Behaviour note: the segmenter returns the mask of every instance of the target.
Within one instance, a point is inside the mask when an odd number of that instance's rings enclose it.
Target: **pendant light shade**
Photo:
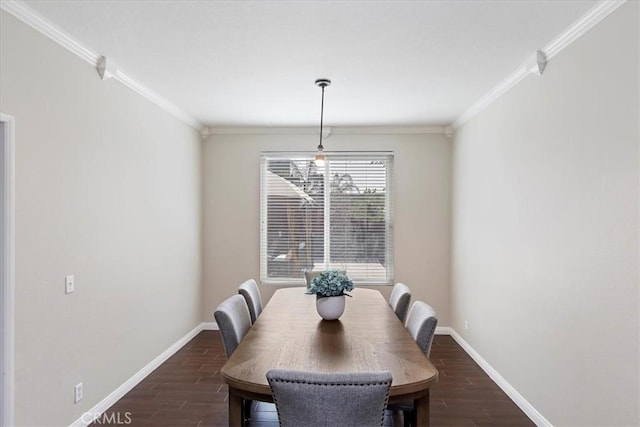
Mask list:
[[[317,148],[317,152],[315,156],[315,160],[316,166],[320,168],[324,167],[324,163],[326,158],[324,151],[323,140],[323,122],[324,100],[324,93],[325,87],[329,86],[332,82],[328,79],[317,79],[314,83],[322,89],[321,112],[320,125],[320,129],[319,144]]]

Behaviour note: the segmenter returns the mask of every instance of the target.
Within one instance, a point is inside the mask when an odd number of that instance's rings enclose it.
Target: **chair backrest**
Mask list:
[[[256,321],[258,316],[261,314],[263,306],[262,305],[261,295],[257,284],[254,279],[249,279],[241,284],[238,289],[239,294],[243,296],[246,301],[250,314],[252,325]]]
[[[280,370],[274,369],[267,372],[266,376],[273,395],[281,427],[318,426],[382,426],[384,418],[384,413],[388,400],[389,391],[392,381],[391,372],[324,373]]]
[[[225,351],[227,358],[233,353],[251,326],[250,314],[246,303],[242,295],[236,294],[223,301],[216,309],[214,313],[214,317],[220,330],[223,340]]]
[[[431,347],[437,324],[437,318],[435,310],[430,306],[422,301],[415,301],[410,310],[405,325],[406,328],[414,339],[425,355],[429,357]]]
[[[305,270],[304,275],[305,273],[305,277],[307,289],[309,289],[311,285],[311,281],[316,277],[320,275],[324,270],[315,271]],[[341,273],[346,275],[346,270],[336,270]]]
[[[390,306],[402,323],[404,324],[409,306],[411,298],[411,293],[409,288],[405,285],[401,283],[397,283],[394,287],[391,294],[388,302]]]

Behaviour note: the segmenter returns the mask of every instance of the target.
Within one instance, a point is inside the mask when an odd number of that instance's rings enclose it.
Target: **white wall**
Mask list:
[[[639,198],[639,3],[630,1],[556,57],[549,64],[543,76],[527,78],[456,132],[453,165],[453,193],[452,326],[509,382],[555,426],[639,426]],[[464,320],[469,320],[469,331],[464,331]]]
[[[381,134],[359,135],[338,134],[336,128],[325,142],[326,150],[361,150],[366,151],[385,150],[394,151],[394,200],[395,280],[404,282],[412,289],[413,297],[427,301],[434,306],[439,315],[440,325],[449,325],[450,223],[450,193],[451,143],[442,135]],[[317,144],[317,134],[283,135],[268,134],[248,135],[212,135],[204,145],[204,251],[203,255],[204,291],[204,320],[212,321],[214,308],[227,297],[237,292],[238,284],[249,278],[259,279],[259,233],[260,227],[259,204],[260,151],[313,151]],[[261,285],[262,297],[266,302],[277,288],[270,285]],[[388,298],[391,286],[379,286],[379,290]]]
[[[197,132],[113,80],[101,81],[91,66],[2,11],[0,23],[0,111],[16,117],[16,212],[15,216],[16,338],[16,425],[49,426],[70,424],[201,321],[200,240],[201,208],[201,143]],[[64,275],[75,274],[76,293],[64,295]],[[73,386],[84,382],[84,400],[74,406]]]

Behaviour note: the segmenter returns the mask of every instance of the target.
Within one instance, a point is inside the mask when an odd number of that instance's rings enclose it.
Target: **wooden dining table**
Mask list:
[[[344,372],[391,371],[393,379],[389,396],[389,403],[414,401],[418,426],[429,426],[429,387],[438,379],[438,371],[420,349],[378,290],[358,288],[351,292],[352,298],[347,297],[345,311],[339,320],[325,321],[317,314],[315,306],[316,296],[305,294],[306,288],[295,288],[278,289],[220,372],[229,389],[229,426],[242,426],[242,399],[272,402],[272,395],[266,377],[266,372],[273,368],[319,372]]]

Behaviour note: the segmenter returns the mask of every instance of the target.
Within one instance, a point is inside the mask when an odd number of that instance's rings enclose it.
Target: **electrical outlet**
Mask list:
[[[464,325],[465,332],[467,329],[468,331],[468,321],[465,320]]]
[[[65,276],[65,293],[68,294],[74,292],[75,288],[74,280],[74,276],[72,275],[67,275],[69,276]]]
[[[78,403],[83,397],[83,383],[81,382],[74,386],[74,403]]]

